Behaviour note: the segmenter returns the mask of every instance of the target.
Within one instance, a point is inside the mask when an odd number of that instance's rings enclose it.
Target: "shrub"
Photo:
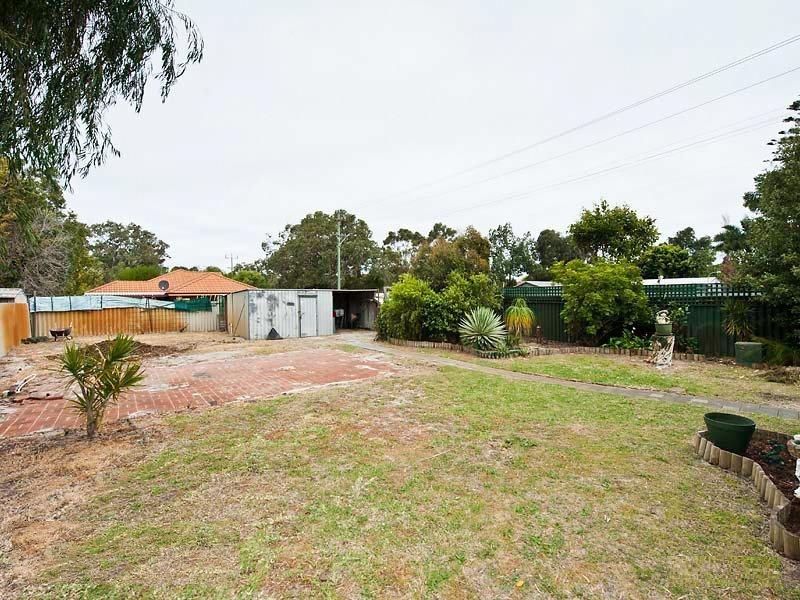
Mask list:
[[[608,343],[603,346],[619,349],[648,349],[651,347],[651,343],[649,339],[644,337],[640,337],[635,334],[635,328],[631,330],[625,329],[621,337],[611,337],[608,342]]]
[[[778,340],[758,337],[754,337],[753,340],[762,344],[765,350],[765,358],[767,363],[772,366],[800,366],[800,349]]]
[[[427,282],[408,274],[401,276],[400,280],[392,288],[378,315],[377,329],[379,339],[395,338],[417,340],[448,341],[457,341],[459,337],[459,321],[468,311],[483,305],[493,308],[499,307],[501,302],[499,290],[491,278],[485,274],[474,274],[468,277],[459,272],[449,274],[447,285],[439,294],[433,291]]]
[[[624,262],[612,263],[601,260],[588,264],[577,259],[566,264],[558,263],[551,268],[555,277],[563,286],[564,308],[561,313],[572,338],[596,344],[605,341],[612,335],[621,334],[623,330],[649,318],[648,300],[644,290],[639,269],[634,265]]]
[[[435,301],[436,294],[427,283],[409,274],[404,274],[399,279],[397,283],[393,285],[387,298],[380,309],[376,325],[379,339],[395,338],[413,340],[423,340],[425,306]]]
[[[85,418],[87,435],[91,439],[101,427],[107,406],[117,401],[122,392],[140,383],[144,379],[141,365],[133,356],[135,343],[132,337],[119,334],[112,341],[105,354],[97,347],[81,348],[74,344],[68,345],[59,359],[61,370],[69,376],[70,383],[77,385],[76,397],[71,402],[78,412]]]
[[[491,309],[487,307],[479,307],[467,313],[460,323],[459,328],[462,343],[466,346],[479,350],[494,350],[504,344],[507,333],[498,315]]]
[[[515,336],[519,337],[531,335],[536,322],[535,316],[533,312],[528,306],[526,302],[523,298],[517,298],[508,308],[505,313],[505,322],[509,332]]]

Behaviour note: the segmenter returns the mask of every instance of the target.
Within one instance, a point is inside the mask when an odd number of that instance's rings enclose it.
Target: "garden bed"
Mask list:
[[[776,551],[794,560],[800,560],[800,501],[794,497],[794,489],[799,485],[794,475],[794,461],[786,449],[786,442],[790,439],[789,435],[772,431],[757,429],[743,456],[720,449],[707,439],[707,431],[700,431],[693,437],[693,445],[696,452],[705,462],[733,472],[751,480],[771,511],[769,536],[771,544]]]
[[[569,345],[552,345],[548,344],[543,346],[527,344],[523,344],[522,351],[531,356],[546,356],[560,354],[597,354],[651,357],[652,351],[645,349],[622,349],[607,347],[600,347]],[[389,338],[386,342],[394,345],[412,347],[449,350],[476,354],[476,352],[457,343],[408,340]],[[675,352],[672,360],[691,361],[703,361],[707,360],[706,356],[701,354],[683,353]],[[480,356],[484,358],[504,358],[510,355],[502,356]]]

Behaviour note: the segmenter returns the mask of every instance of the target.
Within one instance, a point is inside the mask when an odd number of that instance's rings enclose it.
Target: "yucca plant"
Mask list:
[[[505,322],[509,333],[521,337],[531,335],[536,322],[535,314],[529,307],[523,298],[517,298],[507,309],[505,313]]]
[[[87,437],[93,438],[102,425],[105,410],[111,404],[115,403],[123,392],[139,384],[144,378],[144,373],[140,363],[134,357],[135,342],[132,337],[119,334],[110,343],[105,353],[98,347],[81,348],[75,344],[68,345],[59,359],[60,368],[68,377],[69,385],[77,385],[76,397],[70,401],[76,410],[85,418]]]
[[[466,346],[480,350],[492,350],[500,346],[505,340],[507,332],[499,317],[492,309],[485,307],[478,307],[467,313],[459,324],[459,331],[462,343]]]

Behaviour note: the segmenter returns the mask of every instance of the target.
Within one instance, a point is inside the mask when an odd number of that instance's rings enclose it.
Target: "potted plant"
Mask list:
[[[756,428],[755,422],[748,418],[738,415],[715,412],[704,414],[704,419],[708,432],[708,437],[714,445],[724,450],[738,454],[743,455]]]
[[[668,311],[664,310],[656,312],[656,321],[655,325],[656,331],[656,335],[667,336],[672,334],[672,324]]]
[[[751,306],[743,300],[727,300],[723,307],[724,318],[723,327],[726,334],[736,339],[735,346],[735,355],[736,363],[745,366],[752,366],[763,362],[763,345],[758,342],[750,341],[753,333],[751,323]]]

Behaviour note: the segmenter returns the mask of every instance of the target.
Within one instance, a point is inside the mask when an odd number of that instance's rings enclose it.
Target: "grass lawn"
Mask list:
[[[518,372],[536,374],[577,381],[655,390],[666,390],[698,396],[715,396],[742,402],[782,405],[800,407],[800,385],[772,382],[763,378],[764,371],[715,362],[695,362],[675,361],[670,369],[658,370],[641,357],[631,357],[608,355],[561,354],[545,356],[534,356],[495,360],[481,359],[465,353],[437,351],[435,353],[452,358],[474,362],[488,366]]]
[[[695,459],[687,442],[702,423],[702,410],[693,407],[579,392],[556,386],[515,382],[452,368],[424,373],[169,417],[157,441],[109,449],[101,473],[88,479],[78,493],[65,478],[64,489],[47,493],[64,495],[56,525],[46,504],[30,507],[12,535],[33,540],[38,527],[51,532],[47,542],[27,545],[33,556],[4,555],[3,570],[21,562],[17,577],[47,587],[29,588],[30,596],[55,598],[406,597],[481,598],[800,598],[791,566],[767,546],[767,516],[750,484]],[[1,485],[17,480],[21,497],[44,484],[36,478],[61,476],[65,467],[54,456],[62,447],[40,450],[34,460],[5,460]],[[108,439],[90,445],[76,442],[69,460],[75,481],[87,472],[82,453],[101,452]],[[760,425],[789,432],[797,425],[759,416]]]

